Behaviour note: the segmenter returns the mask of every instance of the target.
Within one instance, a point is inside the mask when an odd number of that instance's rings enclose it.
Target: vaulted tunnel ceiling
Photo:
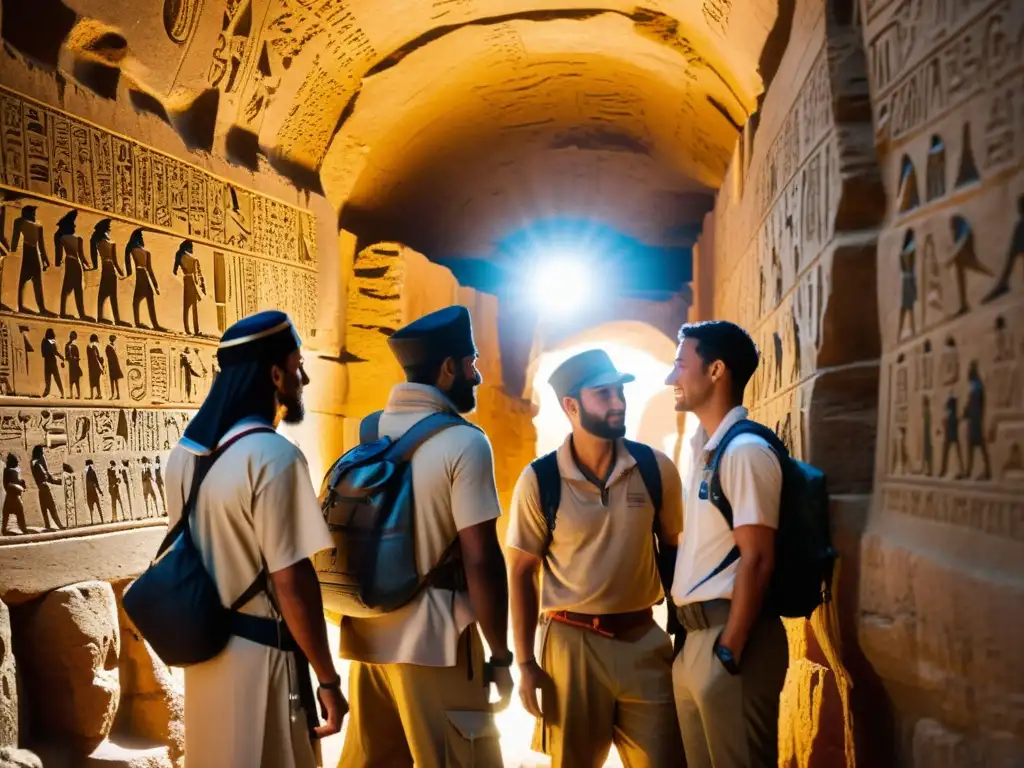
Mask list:
[[[696,225],[711,206],[742,125],[755,110],[763,86],[757,66],[777,13],[775,0],[651,0],[643,6],[614,0],[68,0],[43,0],[27,4],[4,0],[3,39],[45,65],[57,67],[105,96],[123,98],[171,123],[189,147],[217,152],[252,168],[267,160],[301,186],[322,190],[339,210],[339,223],[365,241],[399,240],[442,262],[474,258],[501,262],[499,242],[532,222],[561,217],[599,222],[646,246],[662,249],[668,259],[686,259]],[[61,23],[40,28],[38,11],[48,12]]]

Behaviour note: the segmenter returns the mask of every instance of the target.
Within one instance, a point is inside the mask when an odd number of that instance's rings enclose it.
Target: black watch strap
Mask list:
[[[488,663],[491,667],[502,668],[511,668],[514,662],[514,655],[510,652],[506,657],[502,658],[491,656]]]
[[[340,675],[337,675],[333,681],[325,682],[318,682],[318,688],[326,690],[340,690],[341,684],[341,680]]]

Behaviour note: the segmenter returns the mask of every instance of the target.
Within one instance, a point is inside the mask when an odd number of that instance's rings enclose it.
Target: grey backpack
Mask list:
[[[381,411],[365,418],[360,427],[360,444],[343,454],[326,474],[320,494],[321,507],[335,544],[334,548],[316,555],[314,562],[320,580],[325,609],[344,616],[367,618],[387,614],[407,604],[426,586],[455,590],[465,590],[465,576],[458,550],[458,538],[451,542],[438,562],[425,574],[420,574],[416,564],[415,515],[411,459],[416,450],[429,438],[450,427],[461,425],[476,427],[456,414],[441,412],[424,417],[397,440],[378,436]]]

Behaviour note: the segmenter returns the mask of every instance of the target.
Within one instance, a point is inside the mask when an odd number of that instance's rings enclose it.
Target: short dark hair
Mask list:
[[[440,375],[441,370],[446,358],[442,359],[403,368],[407,381],[411,383],[431,386],[435,385]]]
[[[695,340],[697,353],[702,360],[705,367],[719,359],[730,372],[732,385],[732,395],[735,403],[742,403],[745,388],[758,366],[760,357],[756,344],[745,330],[732,322],[720,320],[686,323],[680,328],[678,336],[680,342],[687,338]]]

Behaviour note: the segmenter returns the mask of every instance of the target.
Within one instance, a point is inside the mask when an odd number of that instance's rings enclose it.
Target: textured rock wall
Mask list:
[[[175,132],[156,118],[141,116],[123,101],[102,102],[56,73],[42,72],[11,50],[0,76],[0,186],[0,459],[4,464],[0,594],[27,596],[62,584],[48,568],[33,568],[31,552],[5,551],[5,545],[154,525],[154,547],[165,515],[162,464],[217,374],[214,352],[219,334],[235,319],[263,308],[281,308],[292,314],[308,347],[338,334],[329,326],[339,320],[338,300],[317,301],[319,289],[336,296],[319,280],[321,256],[332,280],[340,274],[333,212],[322,198],[299,194],[271,172],[251,173],[229,166],[223,159],[185,150]],[[119,558],[99,557],[84,544],[63,556],[74,572],[63,583],[131,575],[118,567]]]
[[[775,428],[793,454],[825,470],[834,499],[832,515],[835,541],[842,555],[833,610],[819,610],[811,621],[787,621],[791,659],[779,731],[784,766],[884,765],[854,728],[863,727],[877,746],[884,749],[884,734],[860,719],[857,695],[871,691],[870,674],[862,671],[855,643],[856,585],[859,543],[871,489],[878,385],[875,244],[882,213],[882,189],[874,154],[860,33],[843,2],[797,1],[789,28],[789,40],[776,75],[765,96],[760,114],[745,129],[706,231],[697,247],[700,263],[695,272],[696,311],[703,317],[731,318],[749,330],[762,351],[762,362],[746,394],[752,417]],[[851,692],[849,673],[857,675],[857,688]],[[713,287],[713,308],[709,308],[709,286]]]
[[[1020,384],[1024,346],[1024,4],[1010,0],[968,0],[963,2],[866,0],[861,3],[878,149],[886,191],[885,225],[878,246],[878,299],[883,351],[874,507],[863,550],[860,628],[861,644],[888,686],[897,713],[903,764],[931,768],[986,766],[992,768],[1024,764],[1024,659],[1020,651],[1024,606],[1024,391]]]

